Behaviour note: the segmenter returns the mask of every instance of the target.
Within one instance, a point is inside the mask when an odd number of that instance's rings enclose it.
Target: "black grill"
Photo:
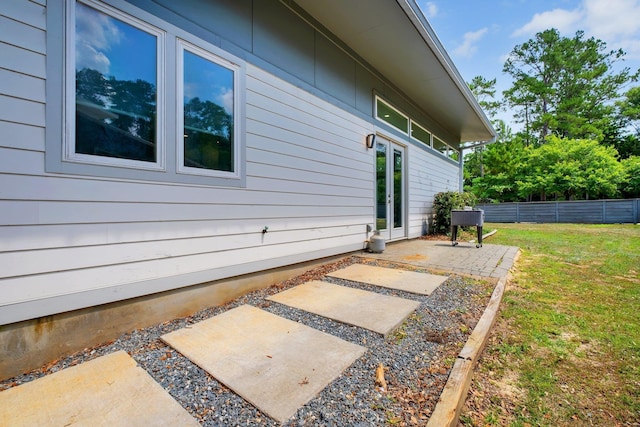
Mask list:
[[[454,246],[458,244],[457,240],[457,234],[458,226],[473,226],[477,227],[478,242],[476,245],[477,248],[482,247],[482,231],[484,220],[484,211],[480,209],[473,210],[451,210],[452,245]]]

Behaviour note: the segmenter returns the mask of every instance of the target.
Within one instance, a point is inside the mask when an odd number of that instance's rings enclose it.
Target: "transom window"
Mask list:
[[[376,98],[376,117],[381,120],[400,130],[404,133],[408,133],[409,127],[409,119],[403,114],[379,98]]]
[[[431,133],[418,124],[412,120],[411,123],[411,137],[417,140],[430,147],[431,145]]]
[[[435,150],[439,153],[453,160],[459,160],[459,151],[450,146],[440,139],[435,136],[424,127],[379,97],[375,96],[375,117],[405,134],[408,134],[413,139]]]
[[[436,137],[434,137],[433,140],[433,148],[441,153],[445,155],[447,154],[447,148],[448,148],[447,144],[443,142],[443,141]]]

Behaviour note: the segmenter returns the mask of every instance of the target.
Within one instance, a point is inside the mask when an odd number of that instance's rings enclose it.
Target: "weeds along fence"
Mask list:
[[[534,202],[522,202],[491,204],[480,204],[476,207],[484,210],[486,222],[508,223],[521,222],[544,223],[583,223],[602,224],[625,223],[640,223],[640,198],[634,199],[598,200],[570,201]]]

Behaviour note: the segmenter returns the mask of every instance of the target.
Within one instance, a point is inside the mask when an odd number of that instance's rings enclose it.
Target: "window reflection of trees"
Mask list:
[[[135,81],[119,80],[114,77],[106,77],[97,70],[85,68],[76,72],[76,152],[79,153],[152,162],[156,161],[157,152],[156,141],[156,89],[154,84],[140,79]]]
[[[184,166],[225,171],[233,171],[233,147],[231,142],[233,138],[233,116],[228,114],[222,106],[208,100],[202,101],[198,96],[188,101],[184,106]]]
[[[152,162],[156,162],[157,150],[156,123],[157,119],[156,100],[157,94],[155,84],[139,79],[134,81],[117,79],[105,76],[97,70],[85,68],[76,72],[76,153]],[[203,101],[196,96],[184,105],[184,166],[225,171],[233,171],[233,116],[227,113],[223,107],[211,101]]]

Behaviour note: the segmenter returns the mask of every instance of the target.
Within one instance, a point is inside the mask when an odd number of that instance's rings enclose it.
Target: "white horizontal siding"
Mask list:
[[[246,188],[229,188],[134,181],[45,173],[45,7],[42,1],[9,0],[0,7],[0,136],[0,301],[0,313],[12,313],[0,322],[14,321],[208,281],[361,248],[366,237],[365,224],[374,224],[374,150],[366,150],[363,137],[374,130],[374,125],[250,64],[246,70]],[[408,188],[409,236],[419,235],[436,192],[457,188],[458,167],[433,154],[411,145],[408,150]]]
[[[409,197],[408,226],[408,236],[411,238],[421,236],[425,224],[430,222],[435,194],[444,191],[457,191],[459,183],[459,169],[457,165],[445,160],[442,156],[427,148],[422,149],[411,145],[409,157],[408,186]]]
[[[7,69],[0,68],[0,93],[17,98],[44,103],[45,99],[45,80],[42,78],[35,77],[28,75],[7,70]]]
[[[26,50],[23,48],[2,42],[0,42],[0,58],[2,58],[2,62],[1,67],[6,69],[40,78],[45,78],[46,74],[46,57],[44,54]]]
[[[4,43],[12,45],[34,52],[42,54],[46,54],[45,30],[31,26],[25,24],[0,14],[0,38]],[[12,10],[7,11],[4,4],[0,13],[6,14]],[[12,2],[15,3],[22,3],[20,2]]]
[[[45,249],[72,248],[142,242],[169,241],[173,240],[205,238],[260,233],[265,226],[269,226],[269,233],[293,232],[297,231],[315,233],[319,230],[358,226],[368,219],[360,216],[351,217],[326,217],[286,218],[265,222],[262,218],[254,219],[231,219],[219,220],[116,223],[35,225],[0,227],[0,252],[32,251]]]
[[[145,242],[119,243],[98,246],[64,247],[32,251],[26,260],[22,252],[10,252],[0,253],[0,265],[3,265],[3,274],[5,278],[55,272],[134,263],[159,259],[175,259],[188,256],[227,252],[233,250],[252,248],[260,248],[268,251],[274,246],[292,243],[302,243],[327,239],[339,238],[347,235],[360,233],[364,230],[361,224],[344,226],[299,229],[293,230],[270,227],[268,233],[263,234],[258,226],[249,232],[238,234],[229,234],[207,237],[198,236],[180,239],[158,240]],[[203,265],[200,270],[207,269],[208,265]]]
[[[18,201],[63,202],[94,202],[109,203],[115,201],[119,203],[141,203],[177,205],[195,203],[202,205],[244,205],[248,206],[271,205],[289,206],[293,205],[310,206],[324,205],[329,206],[361,206],[370,204],[370,194],[358,197],[355,191],[351,190],[349,197],[332,194],[325,195],[319,194],[291,193],[280,190],[275,184],[268,190],[247,189],[243,190],[207,187],[188,187],[190,191],[185,191],[185,187],[180,185],[155,184],[135,182],[78,179],[74,177],[39,176],[0,174],[0,198]],[[4,158],[38,162],[42,160],[42,153],[20,150],[4,150],[0,147],[0,167],[21,169],[9,161],[3,162]],[[32,167],[34,172],[43,168]]]
[[[247,83],[246,188],[226,188],[117,180],[91,177],[47,174],[44,170],[45,87],[43,22],[38,23],[33,10],[23,16],[8,16],[6,7],[0,21],[25,37],[15,37],[0,29],[0,51],[17,55],[0,68],[0,132],[5,136],[0,143],[0,266],[0,304],[16,315],[21,305],[37,312],[19,314],[25,318],[54,313],[56,309],[37,301],[66,301],[55,305],[65,310],[195,283],[186,279],[205,281],[266,268],[361,248],[366,237],[365,224],[373,222],[373,155],[364,147],[363,135],[369,132],[366,122],[339,111],[333,105],[249,65]],[[98,300],[85,295],[100,295]]]
[[[85,223],[163,221],[225,219],[231,218],[242,219],[259,219],[292,218],[346,216],[362,215],[365,209],[359,206],[281,205],[232,205],[220,200],[219,204],[202,204],[197,202],[177,204],[104,202],[22,201],[0,201],[0,211],[2,211],[3,225],[24,225]]]
[[[45,139],[45,127],[28,125],[4,121],[0,120],[0,147],[15,148],[38,151],[44,151]]]
[[[41,102],[36,102],[4,95],[0,93],[0,121],[5,121],[43,127],[45,126],[45,105]]]
[[[46,9],[44,6],[44,1],[39,3],[27,0],[3,0],[3,8],[0,14],[18,22],[42,30],[46,29]]]
[[[365,171],[327,163],[321,163],[314,159],[297,157],[282,153],[253,148],[247,148],[247,162],[255,164],[275,166],[291,171],[294,175],[294,179],[304,180],[312,182],[326,182],[350,187],[359,188],[366,187],[368,179],[371,179],[369,171]],[[286,177],[278,172],[277,176]],[[272,173],[266,176],[273,176]]]
[[[324,249],[339,248],[350,244],[354,249],[351,236],[343,236],[333,238],[319,239],[302,243],[298,242],[222,251],[172,258],[162,258],[141,262],[94,267],[85,269],[58,271],[20,277],[0,279],[0,291],[3,305],[11,305],[36,299],[44,299],[61,295],[67,295],[112,287],[125,284],[173,277],[201,271],[211,271],[211,278],[216,277],[215,270],[233,265],[252,263],[265,259],[275,253],[283,257]]]

